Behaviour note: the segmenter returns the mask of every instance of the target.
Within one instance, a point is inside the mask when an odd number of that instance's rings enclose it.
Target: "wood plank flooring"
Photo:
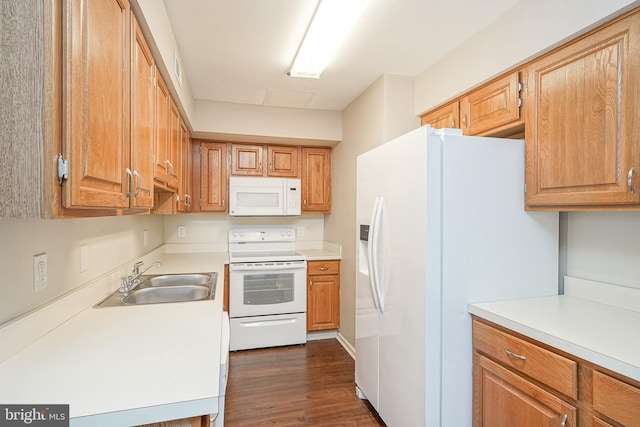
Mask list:
[[[282,427],[305,426],[338,426],[342,427],[369,426],[379,427],[385,425],[370,408],[367,402],[361,401],[355,394],[354,361],[336,339],[311,341],[304,345],[231,352],[229,364],[229,380],[226,393],[225,427],[275,426]]]

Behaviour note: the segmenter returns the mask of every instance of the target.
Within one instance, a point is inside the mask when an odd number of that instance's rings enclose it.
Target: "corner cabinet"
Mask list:
[[[637,208],[640,201],[640,136],[636,127],[640,120],[640,111],[636,105],[640,95],[638,72],[640,68],[640,13],[634,13],[596,30],[552,52],[528,65],[528,98],[533,105],[529,106],[526,119],[526,208],[534,209],[572,210]]]
[[[308,261],[307,272],[307,331],[311,332],[316,331],[339,329],[340,309],[340,260],[331,260],[329,261]]]
[[[302,147],[302,175],[301,179],[302,191],[302,212],[316,212],[331,213],[331,148],[317,147]]]

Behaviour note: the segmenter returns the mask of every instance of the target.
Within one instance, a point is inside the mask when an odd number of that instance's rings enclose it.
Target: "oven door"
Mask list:
[[[290,262],[234,263],[230,264],[229,305],[229,314],[233,318],[263,315],[294,313],[301,313],[306,311],[306,261],[292,261]]]

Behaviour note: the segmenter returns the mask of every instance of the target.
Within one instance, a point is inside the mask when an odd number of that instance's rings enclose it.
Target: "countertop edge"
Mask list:
[[[501,314],[491,307],[492,303],[481,303],[477,304],[470,304],[468,308],[469,313],[483,319],[526,336],[532,339],[550,346],[584,360],[637,381],[640,381],[640,367],[630,363],[620,360],[605,353],[605,352],[586,347],[577,343],[568,336],[561,336],[545,331],[533,322],[528,322],[522,319],[515,319]],[[572,298],[560,295],[555,297],[545,297],[555,299],[563,299]],[[509,304],[509,301],[505,301],[498,304],[504,305]]]

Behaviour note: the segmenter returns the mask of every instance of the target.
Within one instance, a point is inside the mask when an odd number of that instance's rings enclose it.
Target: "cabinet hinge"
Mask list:
[[[523,99],[519,97],[518,100],[518,108],[521,108],[523,103],[522,100]]]
[[[64,159],[63,158],[61,153],[59,153],[58,156],[58,185],[62,185],[64,181],[68,179],[68,160]]]

